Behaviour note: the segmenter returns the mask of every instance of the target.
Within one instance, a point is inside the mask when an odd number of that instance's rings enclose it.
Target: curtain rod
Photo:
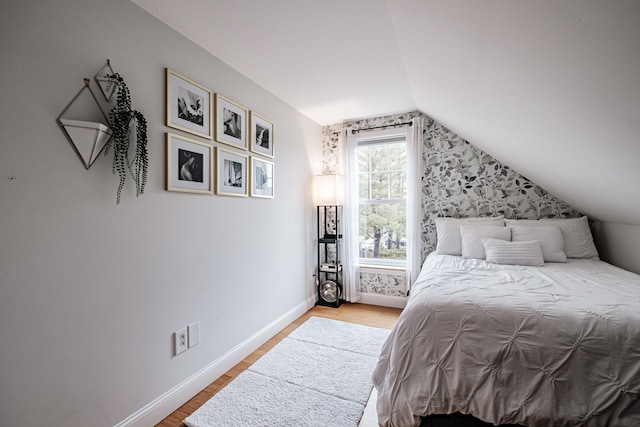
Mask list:
[[[412,122],[404,122],[406,123],[401,123],[389,125],[377,126],[376,127],[356,129],[352,129],[351,133],[354,134],[361,131],[369,130],[386,128],[393,127],[406,126],[404,125],[412,126]]]

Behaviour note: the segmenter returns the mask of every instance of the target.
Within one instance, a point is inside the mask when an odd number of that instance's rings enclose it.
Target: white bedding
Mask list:
[[[421,416],[461,412],[495,424],[512,423],[533,426],[589,425],[596,426],[640,426],[640,276],[592,259],[570,259],[568,263],[548,263],[541,267],[506,266],[493,264],[480,260],[432,253],[427,258],[404,311],[383,347],[373,378],[378,394],[377,409],[380,426],[419,426]]]

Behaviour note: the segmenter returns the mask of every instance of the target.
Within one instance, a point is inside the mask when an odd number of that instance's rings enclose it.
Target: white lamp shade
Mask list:
[[[321,206],[341,205],[341,179],[340,175],[331,174],[333,175],[323,175],[315,176],[314,180],[315,200],[316,205]]]

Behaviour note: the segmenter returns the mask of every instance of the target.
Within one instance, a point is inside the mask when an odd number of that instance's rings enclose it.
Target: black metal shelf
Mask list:
[[[336,205],[332,206],[317,206],[318,237],[317,252],[318,250],[317,277],[318,281],[317,298],[317,304],[332,307],[338,307],[344,302],[343,287],[342,283],[343,271],[341,259],[341,248],[342,232],[341,225],[342,207]]]
[[[320,243],[332,244],[336,244],[339,239],[335,238],[321,238],[317,241]]]

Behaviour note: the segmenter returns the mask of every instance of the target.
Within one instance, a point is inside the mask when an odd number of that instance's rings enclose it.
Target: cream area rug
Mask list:
[[[318,317],[312,317],[279,343],[191,415],[183,421],[189,427],[307,426],[340,427],[357,426],[361,417],[372,389],[371,376],[383,343],[390,331]]]

